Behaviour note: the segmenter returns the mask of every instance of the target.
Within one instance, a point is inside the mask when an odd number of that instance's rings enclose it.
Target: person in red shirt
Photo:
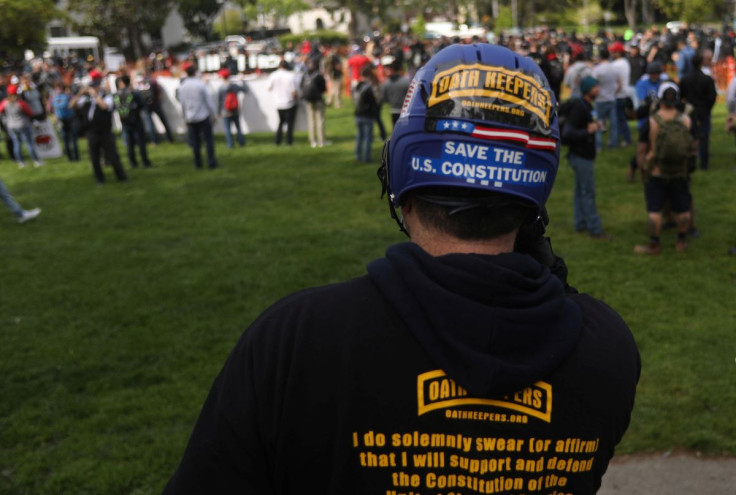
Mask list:
[[[347,65],[349,72],[351,93],[360,80],[362,68],[371,63],[370,58],[365,55],[360,47],[354,45],[351,51],[351,55],[347,61]]]
[[[19,167],[23,168],[25,164],[22,159],[22,151],[21,142],[24,142],[36,168],[43,164],[39,157],[34,144],[33,139],[30,120],[34,114],[29,105],[23,100],[18,97],[18,85],[10,85],[7,89],[8,97],[0,102],[0,113],[4,114],[6,127],[12,139],[14,148],[14,155]]]

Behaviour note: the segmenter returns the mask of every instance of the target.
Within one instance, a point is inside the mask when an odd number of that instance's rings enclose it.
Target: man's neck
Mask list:
[[[473,240],[459,239],[450,236],[437,234],[436,232],[429,235],[412,237],[412,241],[418,245],[425,251],[433,256],[440,256],[448,254],[483,254],[492,255],[511,252],[513,251],[516,234],[515,232],[492,239]]]

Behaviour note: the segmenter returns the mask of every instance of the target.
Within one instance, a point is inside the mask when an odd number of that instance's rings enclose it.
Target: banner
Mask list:
[[[53,125],[51,123],[49,119],[41,121],[34,121],[32,124],[32,137],[37,151],[40,158],[46,159],[53,158],[57,158],[62,156],[62,150]]]

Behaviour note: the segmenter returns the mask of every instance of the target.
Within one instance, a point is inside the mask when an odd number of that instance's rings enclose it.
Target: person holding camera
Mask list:
[[[94,68],[89,74],[91,80],[89,85],[82,87],[71,100],[69,106],[76,109],[79,118],[80,132],[86,134],[90,158],[97,185],[102,186],[106,180],[102,169],[101,157],[104,153],[105,163],[112,166],[118,181],[125,183],[128,179],[123,167],[117,148],[112,126],[114,103],[113,96],[103,88],[104,75]]]
[[[560,140],[554,93],[541,70],[529,59],[496,44],[452,45],[440,51],[417,72],[405,107],[384,150],[379,175],[392,215],[411,241],[389,246],[384,256],[368,264],[365,275],[337,284],[303,290],[274,304],[244,332],[212,386],[178,468],[163,491],[164,495],[217,494],[290,494],[305,493],[366,495],[406,493],[491,493],[511,495],[561,492],[585,495],[596,493],[615,449],[629,425],[641,363],[634,336],[620,316],[605,303],[568,287],[545,232],[545,206],[559,166]],[[520,97],[525,93],[538,95],[534,103]]]

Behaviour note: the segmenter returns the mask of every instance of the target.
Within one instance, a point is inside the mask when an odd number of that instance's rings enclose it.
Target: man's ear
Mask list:
[[[410,196],[406,198],[401,206],[401,222],[406,232],[405,232],[411,239],[411,229],[412,223],[416,220],[416,216],[413,209],[413,198]]]
[[[402,215],[406,215],[406,214],[411,212],[412,211],[413,203],[413,199],[410,195],[408,198],[406,198],[404,202],[401,206]]]

